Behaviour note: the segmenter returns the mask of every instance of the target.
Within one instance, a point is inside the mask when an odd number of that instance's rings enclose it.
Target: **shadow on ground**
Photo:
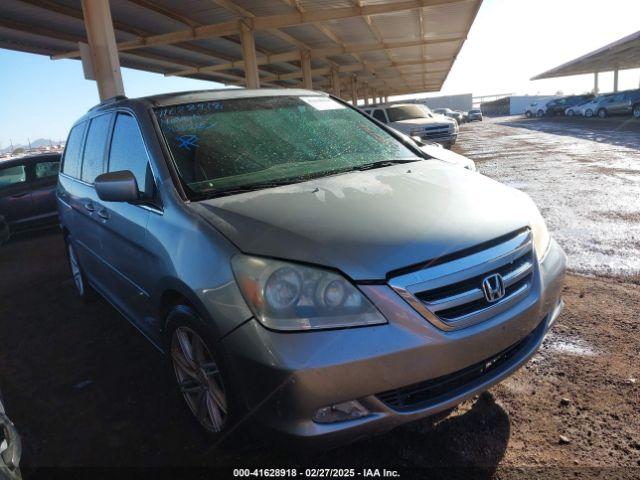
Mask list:
[[[495,123],[516,128],[521,128],[564,136],[571,136],[582,139],[640,150],[640,120],[628,116],[620,117],[613,117],[605,119],[576,117],[571,118],[559,116],[551,118],[547,117],[526,119],[528,118],[511,117],[507,120],[494,119]]]
[[[309,453],[287,442],[265,443],[265,432],[241,447],[211,449],[210,442],[201,435],[165,373],[162,356],[103,300],[85,305],[77,298],[67,269],[63,243],[59,234],[50,232],[13,240],[0,249],[0,383],[8,413],[23,436],[23,467],[58,466],[226,466],[237,467],[294,466],[407,467],[476,467],[482,477],[490,478],[506,451],[510,433],[509,417],[488,392],[473,402],[466,403],[452,415],[436,423],[425,421],[402,427],[391,432],[331,451]]]

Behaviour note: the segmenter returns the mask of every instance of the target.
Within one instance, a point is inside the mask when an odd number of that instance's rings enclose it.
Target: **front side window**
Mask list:
[[[119,113],[116,119],[110,151],[109,164],[109,172],[128,170],[132,172],[136,179],[140,193],[144,195],[152,192],[152,178],[146,148],[139,128],[137,122],[134,117],[128,114]]]
[[[63,169],[63,173],[75,178],[80,178],[81,160],[84,134],[86,127],[86,121],[73,127],[67,140],[64,152]]]
[[[415,159],[417,155],[365,116],[327,97],[319,96],[275,96],[194,103],[163,107],[156,110],[158,121],[178,173],[191,196],[204,196],[270,183],[292,183],[351,170],[370,163],[388,160]]]
[[[93,183],[96,177],[105,172],[104,158],[112,115],[110,114],[104,114],[92,119],[87,134],[82,171],[82,180],[89,183]]]
[[[25,166],[23,165],[15,165],[10,167],[0,168],[0,189],[13,185],[26,182],[27,178]]]
[[[432,116],[431,112],[426,106],[420,105],[401,105],[388,108],[387,113],[390,122],[396,122],[405,120],[425,118],[431,118]]]

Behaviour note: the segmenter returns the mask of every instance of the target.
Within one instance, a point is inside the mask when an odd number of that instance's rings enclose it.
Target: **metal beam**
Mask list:
[[[84,21],[83,15],[82,11],[50,0],[20,0],[24,3],[55,13]],[[152,10],[157,13],[190,26],[200,24],[163,7],[152,3],[148,0],[128,0],[141,7]],[[231,57],[196,45],[184,44],[177,44],[175,47],[202,55],[227,61],[231,60]],[[150,33],[142,29],[125,24],[117,21],[113,21],[113,29],[142,37],[150,36]],[[69,57],[67,53],[54,53],[50,55],[52,59],[67,58],[79,58],[79,55]],[[132,52],[131,54],[153,58],[146,52]],[[190,64],[187,62],[177,62],[173,60],[166,60],[178,65],[184,63],[185,66]],[[80,41],[87,41],[83,37]]]
[[[303,88],[308,89],[313,89],[312,75],[311,70],[311,57],[308,50],[304,50],[301,55],[301,67],[303,79]]]
[[[431,45],[462,40],[460,37],[448,37],[439,39],[428,39],[394,42],[363,44],[350,44],[343,47],[330,47],[308,50],[313,58],[322,58],[344,54],[388,50],[425,45]],[[219,71],[238,68],[240,69],[244,68],[244,64],[242,60],[231,61],[231,62],[183,70],[169,75],[189,75],[214,71]],[[299,50],[294,51],[268,55],[257,60],[257,65],[263,65],[301,60],[301,54]]]
[[[357,86],[357,76],[352,74],[351,79],[351,95],[352,105],[357,106],[358,101]]]
[[[99,94],[101,100],[120,95],[124,95],[124,91],[117,48],[109,4],[109,0],[82,0],[85,28],[87,33],[94,73],[98,88]]]
[[[331,69],[331,83],[332,91],[333,95],[339,98],[341,97],[341,87],[339,73],[338,69],[335,67]]]
[[[260,80],[256,60],[256,53],[253,32],[249,26],[244,23],[241,23],[241,44],[245,67],[244,69],[247,88],[255,89],[260,88]]]
[[[118,43],[118,50],[123,51],[157,45],[164,45],[232,35],[241,33],[241,23],[246,21],[248,27],[254,31],[268,30],[326,21],[344,19],[369,15],[377,15],[405,11],[425,7],[465,2],[469,0],[406,0],[393,3],[376,4],[361,6],[308,10],[303,12],[297,11],[287,14],[260,16],[205,25],[163,34],[153,35]],[[60,58],[73,58],[79,56],[79,51],[65,53]]]

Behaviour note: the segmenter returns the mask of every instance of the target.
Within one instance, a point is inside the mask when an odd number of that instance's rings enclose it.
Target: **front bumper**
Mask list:
[[[460,330],[445,332],[430,324],[387,285],[364,285],[359,287],[376,305],[389,321],[387,325],[316,332],[286,333],[269,331],[255,320],[249,321],[226,337],[221,343],[233,371],[234,385],[245,405],[259,423],[296,438],[334,444],[388,430],[403,423],[439,413],[492,386],[517,370],[536,352],[546,333],[562,311],[562,303],[560,297],[565,269],[565,255],[555,241],[538,269],[538,282],[531,295],[509,310],[481,323]],[[474,379],[414,408],[395,408],[384,400],[386,392],[451,375],[496,357],[499,352],[507,351],[517,343],[518,347],[508,358]],[[330,424],[316,424],[312,418],[317,409],[356,399],[372,413],[360,419]]]

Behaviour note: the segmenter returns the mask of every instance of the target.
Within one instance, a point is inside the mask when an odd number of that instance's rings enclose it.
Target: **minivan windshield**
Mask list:
[[[200,102],[160,107],[154,111],[177,171],[190,198],[208,197],[231,192],[297,182],[357,169],[366,165],[388,161],[410,161],[419,159],[417,155],[394,137],[362,114],[328,97],[295,95],[245,98]]]
[[[390,122],[395,122],[412,119],[427,118],[433,117],[428,107],[421,105],[400,105],[388,108],[387,112]]]

